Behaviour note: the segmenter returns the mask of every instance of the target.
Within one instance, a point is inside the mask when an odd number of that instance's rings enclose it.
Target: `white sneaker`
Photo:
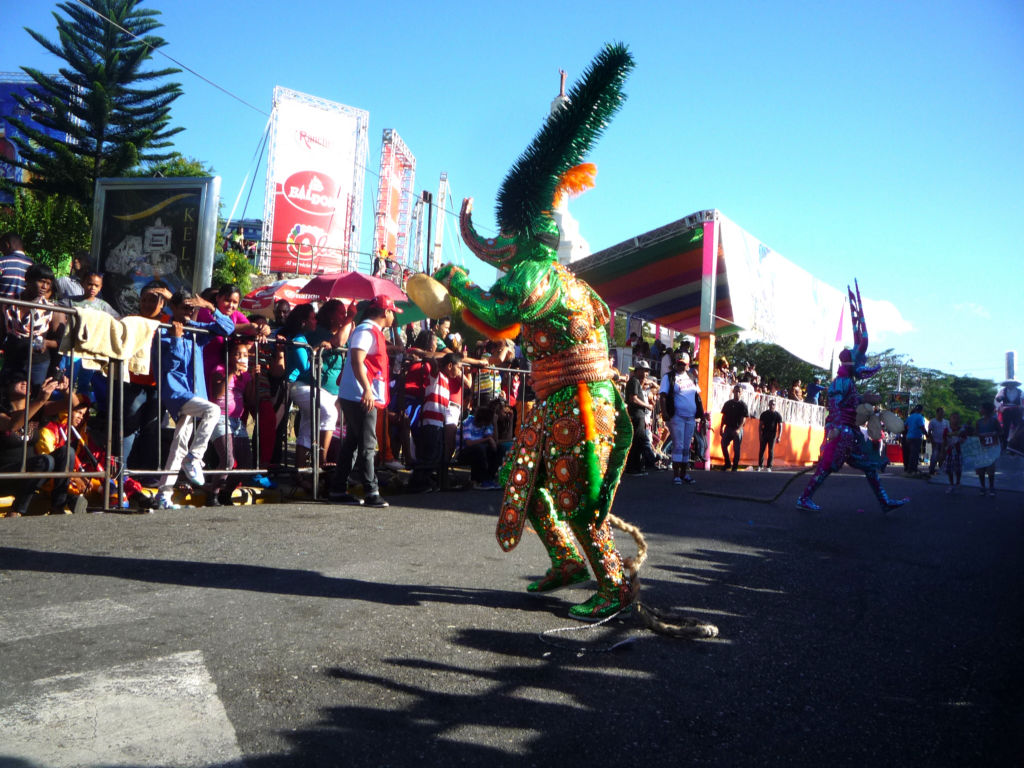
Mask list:
[[[772,468],[770,467],[768,467],[764,470],[767,472],[772,472]]]
[[[396,460],[392,460],[384,463],[384,467],[392,470],[399,471],[405,469],[404,463]]]
[[[205,485],[205,478],[202,469],[201,461],[197,459],[188,459],[184,464],[182,470],[185,477],[188,482],[195,487],[201,487]]]
[[[182,509],[181,505],[174,503],[171,497],[161,494],[157,498],[153,506],[153,510],[173,510]]]

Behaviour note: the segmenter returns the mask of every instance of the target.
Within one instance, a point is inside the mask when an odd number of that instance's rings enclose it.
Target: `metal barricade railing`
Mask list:
[[[21,428],[22,455],[19,473],[0,472],[0,480],[37,479],[102,478],[104,483],[104,509],[109,507],[110,461],[108,452],[103,471],[81,472],[73,470],[73,456],[77,450],[73,445],[74,430],[72,429],[74,388],[74,353],[72,349],[69,359],[71,376],[66,376],[68,397],[67,405],[68,432],[65,441],[65,463],[63,471],[41,472],[27,472],[30,416],[41,410],[49,400],[40,404],[36,411],[31,411],[33,358],[36,352],[34,337],[37,332],[35,310],[40,310],[70,315],[78,315],[77,309],[50,303],[34,302],[0,296],[0,308],[13,306],[31,310],[27,323],[26,393]],[[4,367],[10,364],[10,360],[5,356]],[[10,355],[10,344],[5,354]]]
[[[747,404],[751,417],[755,418],[768,409],[768,401],[775,400],[776,409],[785,424],[824,428],[827,411],[823,406],[788,399],[781,396],[752,392],[745,387],[740,399]],[[724,403],[731,398],[734,385],[726,382],[714,381],[712,388],[711,405],[707,412],[719,412]]]

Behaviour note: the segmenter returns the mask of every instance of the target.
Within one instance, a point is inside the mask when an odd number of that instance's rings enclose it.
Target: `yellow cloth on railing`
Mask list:
[[[133,316],[119,320],[105,312],[84,308],[77,308],[77,314],[69,317],[68,331],[61,343],[60,352],[65,353],[73,351],[82,361],[83,368],[108,372],[108,361],[112,359],[129,361],[129,365],[124,367],[123,376],[126,381],[129,372],[148,374],[150,350],[154,333],[159,325],[159,321],[141,317]]]

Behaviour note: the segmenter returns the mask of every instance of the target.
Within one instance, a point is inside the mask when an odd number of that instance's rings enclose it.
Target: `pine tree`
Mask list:
[[[162,26],[156,19],[160,11],[139,8],[140,0],[88,0],[57,4],[64,17],[54,12],[60,42],[53,42],[31,29],[25,29],[37,42],[66,63],[55,77],[28,67],[21,67],[35,82],[28,90],[37,100],[19,100],[38,124],[70,137],[66,143],[20,120],[11,119],[26,135],[29,140],[15,138],[22,159],[15,163],[30,173],[24,185],[45,194],[64,194],[91,208],[96,178],[121,176],[141,162],[158,162],[170,158],[173,152],[159,152],[173,145],[169,139],[183,129],[170,126],[170,105],[182,92],[178,82],[153,83],[181,71],[171,68],[148,72],[142,67],[166,41],[150,33]]]

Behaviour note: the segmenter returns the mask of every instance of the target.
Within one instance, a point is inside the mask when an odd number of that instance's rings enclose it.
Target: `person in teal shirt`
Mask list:
[[[904,467],[907,474],[917,475],[923,439],[925,432],[926,426],[922,411],[922,406],[919,404],[914,406],[905,423]]]

